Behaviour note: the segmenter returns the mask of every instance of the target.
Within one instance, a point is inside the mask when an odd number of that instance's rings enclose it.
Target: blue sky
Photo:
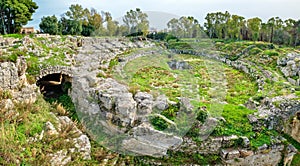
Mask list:
[[[185,15],[191,15],[195,17],[203,24],[206,14],[210,12],[222,11],[223,12],[227,10],[232,14],[237,14],[248,18],[255,17],[259,17],[266,21],[271,17],[278,16],[283,19],[291,18],[296,19],[300,19],[300,12],[299,8],[300,4],[300,0],[182,0],[178,1],[172,0],[33,0],[38,4],[39,8],[33,16],[33,21],[30,21],[27,26],[33,26],[37,29],[41,18],[44,16],[52,15],[54,14],[59,17],[62,14],[67,11],[71,4],[81,4],[85,8],[95,8],[99,11],[109,11],[115,19],[122,17],[129,9],[141,8],[144,11],[152,11],[165,12],[161,14],[165,15],[164,13],[168,13],[180,16]]]

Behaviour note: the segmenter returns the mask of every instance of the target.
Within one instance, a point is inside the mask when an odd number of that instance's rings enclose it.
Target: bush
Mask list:
[[[276,51],[269,50],[265,50],[264,53],[265,55],[272,56],[277,56],[280,54]]]
[[[197,118],[196,119],[203,123],[204,123],[208,116],[208,115],[207,111],[202,110],[199,110],[198,114],[197,112]]]
[[[0,100],[5,99],[11,99],[12,97],[12,95],[10,91],[6,90],[2,91],[4,90],[0,89]]]
[[[254,48],[249,51],[250,56],[251,55],[255,55],[260,53],[263,51],[259,48],[255,48],[257,47]]]
[[[169,35],[166,36],[166,41],[169,42],[171,40],[175,40],[177,42],[180,40],[175,36],[169,34]]]
[[[142,32],[137,32],[133,33],[126,35],[126,37],[130,37],[143,36],[145,34]]]
[[[169,43],[168,48],[171,49],[180,49],[178,50],[185,49],[192,49],[191,45],[185,42],[171,42],[173,43]]]
[[[159,117],[154,117],[150,119],[150,121],[154,128],[157,130],[163,131],[164,130],[167,128],[168,128],[168,126],[167,122],[163,119]]]
[[[6,34],[8,35],[3,35],[3,37],[7,37],[8,38],[9,37],[19,39],[21,39],[25,36],[21,34]]]
[[[147,39],[148,38],[156,40],[161,40],[161,41],[166,39],[166,38],[168,35],[168,33],[160,32],[156,33],[152,33],[147,35]]]
[[[0,56],[0,62],[16,62],[16,61],[18,57],[16,54],[12,54],[10,55]]]

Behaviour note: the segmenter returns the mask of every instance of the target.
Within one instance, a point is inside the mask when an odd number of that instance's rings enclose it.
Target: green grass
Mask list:
[[[259,131],[254,133],[250,135],[247,136],[250,137],[250,142],[251,148],[255,150],[259,147],[265,144],[267,145],[271,145],[272,141],[271,136],[273,136],[274,137],[279,135],[278,132],[274,130],[262,129],[262,131]]]
[[[300,143],[298,142],[290,136],[286,134],[283,134],[284,138],[288,140],[287,141],[293,145],[299,152],[300,150]]]
[[[1,35],[5,38],[12,38],[21,39],[26,35],[20,34],[7,34],[5,35]]]
[[[205,99],[199,103],[199,101],[194,103],[197,107],[202,105],[206,105],[210,115],[214,117],[220,115],[220,110],[224,109],[222,115],[226,119],[226,123],[220,125],[214,132],[215,135],[230,135],[234,134],[240,136],[252,134],[252,127],[247,118],[247,114],[252,114],[254,111],[238,105],[243,104],[252,96],[257,93],[257,85],[252,79],[243,73],[219,63],[211,63],[210,60],[195,56],[189,55],[176,55],[172,58],[181,59],[185,59],[193,69],[187,71],[171,70],[166,65],[167,60],[165,55],[152,55],[150,56],[138,58],[126,64],[124,71],[130,79],[130,88],[135,92],[139,90],[148,92],[159,89],[163,93],[171,99],[174,100],[182,94],[181,90],[184,86],[184,82],[194,83],[194,84],[199,86],[199,91],[193,91]],[[211,82],[210,77],[218,77],[218,75],[212,75],[213,72],[208,70],[217,70],[216,65],[220,65],[220,71],[215,71],[218,73],[224,73],[226,77],[222,82],[227,82],[227,87],[224,87],[224,92],[227,88],[227,93],[225,96],[225,100],[228,104],[221,106],[217,106],[213,104],[209,106],[212,98],[219,94],[213,94],[209,91],[210,87],[215,86]],[[162,130],[166,129],[168,126],[164,120],[158,117],[152,118],[152,123],[157,129]],[[173,120],[176,110],[169,109],[164,112],[160,113],[169,119]],[[180,86],[173,87],[174,84],[178,84]],[[186,96],[191,96],[195,94],[191,93]],[[173,76],[176,75],[177,79]],[[190,81],[198,80],[194,82]],[[184,77],[179,77],[181,75]]]
[[[11,91],[7,90],[4,90],[0,89],[0,100],[7,99],[12,99],[12,95]]]
[[[226,121],[227,122],[223,122],[218,126],[216,127],[213,133],[213,135],[218,136],[227,135],[227,136],[231,135],[235,135],[242,136],[247,135],[250,133],[252,133],[252,126],[248,120],[246,116],[255,112],[254,110],[250,110],[242,106],[239,106],[231,104],[225,104],[224,107],[222,114],[222,115]]]
[[[41,141],[34,142],[29,144],[27,141],[29,138],[34,136],[40,133],[42,129],[45,122],[50,121],[54,124],[54,119],[49,113],[52,108],[49,104],[44,101],[40,96],[37,101],[33,104],[23,104],[25,103],[15,104],[17,112],[18,110],[19,115],[15,117],[2,117],[6,115],[2,111],[0,121],[1,126],[0,133],[0,147],[1,151],[0,158],[0,164],[7,165],[16,164],[17,160],[29,164],[29,163],[34,164],[41,163],[45,159],[45,155],[50,151],[45,149],[52,147],[50,145]]]
[[[231,103],[229,104],[234,104],[238,105],[239,104],[243,104],[247,102],[250,97],[255,95],[258,89],[256,84],[253,79],[252,79],[245,74],[239,71],[228,68],[225,69],[226,79],[228,84],[228,88],[226,98],[226,102]]]
[[[300,153],[298,152],[299,153],[295,154],[291,164],[291,166],[299,166],[300,164]]]
[[[177,101],[176,98],[180,96],[180,88],[181,84],[175,76],[179,77],[183,77],[183,74],[189,74],[183,72],[185,71],[180,72],[171,70],[167,64],[167,62],[171,60],[167,58],[167,55],[153,55],[148,55],[141,57],[137,58],[126,64],[121,75],[118,73],[113,73],[113,77],[123,83],[128,84],[132,92],[137,92],[138,90],[152,93],[156,95],[162,93],[169,97],[170,100]],[[190,75],[185,75],[188,77]]]
[[[160,88],[162,92],[173,99],[174,98],[179,97],[180,93],[172,89],[172,88],[176,89],[176,87],[178,88],[176,83],[176,79],[172,73],[166,69],[159,67],[152,66],[150,67],[145,67],[138,71],[134,74],[130,84],[137,84],[140,86],[140,90],[150,92],[151,89],[155,89]],[[172,91],[171,93],[169,92]]]
[[[45,100],[49,102],[50,103],[58,103],[58,104],[60,103],[67,112],[69,117],[70,117],[74,120],[79,120],[77,115],[76,112],[75,106],[71,99],[68,95],[69,94],[64,94],[62,95],[57,98],[50,98]]]
[[[46,45],[46,44],[50,44],[53,42],[49,40],[51,39],[43,38],[31,38],[34,43],[34,44],[31,49],[38,50],[40,51],[39,57],[33,52],[28,51],[20,48],[21,45],[19,44],[9,48],[9,53],[0,56],[0,62],[8,61],[15,62],[16,62],[17,58],[21,56],[25,57],[28,66],[27,71],[29,75],[35,76],[40,73],[39,72],[41,68],[44,68],[50,66],[58,66],[56,65],[64,66],[68,66],[68,61],[67,63],[65,53],[72,54],[73,54],[77,51],[69,47],[73,43],[67,43],[69,44],[63,43],[61,40],[61,43],[56,43],[56,45],[51,48]],[[21,34],[21,36],[17,34],[11,34],[4,37],[12,37],[19,38],[23,36]],[[39,59],[42,57],[47,57],[45,56],[50,56],[42,60]],[[50,55],[50,51],[51,49],[51,53]]]
[[[39,74],[40,70],[40,65],[39,58],[35,56],[31,56],[26,59],[27,63],[27,71],[29,75],[35,75]]]

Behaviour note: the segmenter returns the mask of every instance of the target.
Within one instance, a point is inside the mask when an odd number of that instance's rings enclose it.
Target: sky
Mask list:
[[[71,4],[79,4],[88,9],[93,8],[97,9],[97,11],[107,11],[111,13],[114,19],[119,20],[125,13],[131,9],[139,8],[143,11],[148,13],[150,21],[150,26],[154,27],[157,26],[163,26],[161,24],[174,16],[194,16],[203,25],[207,13],[215,12],[219,11],[223,12],[228,11],[232,14],[236,14],[246,18],[259,17],[264,21],[267,21],[270,17],[278,16],[284,20],[290,18],[298,20],[300,17],[300,0],[182,0],[178,1],[172,0],[33,0],[39,7],[33,16],[33,20],[29,22],[26,26],[33,26],[38,29],[39,22],[43,16],[55,15],[59,17],[68,10]]]

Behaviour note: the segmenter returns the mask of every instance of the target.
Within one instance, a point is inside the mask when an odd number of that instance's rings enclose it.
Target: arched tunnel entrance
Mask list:
[[[59,107],[63,106],[63,107],[66,112],[56,112],[60,115],[66,115],[65,113],[74,120],[76,119],[78,120],[75,107],[72,101],[72,100],[68,94],[68,92],[72,85],[72,77],[68,75],[60,73],[53,73],[44,76],[36,82],[37,86],[39,86],[40,90],[43,95],[45,100],[51,104],[53,104],[57,107],[60,103]]]
[[[69,76],[61,73],[52,73],[54,74],[49,74],[43,77],[36,82],[37,86],[39,86],[41,92],[47,100],[47,98],[58,98],[63,95],[68,93],[68,89],[71,88],[72,79],[73,78]]]

